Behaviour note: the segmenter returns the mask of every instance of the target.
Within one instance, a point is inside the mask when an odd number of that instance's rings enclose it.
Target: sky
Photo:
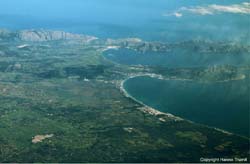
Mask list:
[[[143,20],[149,17],[152,17],[165,11],[169,10],[173,10],[179,7],[184,6],[190,6],[198,4],[218,3],[218,1],[204,0],[191,0],[187,1],[183,0],[156,0],[158,1],[152,0],[0,0],[0,15],[20,15],[28,17],[33,17],[47,19],[79,19],[81,18],[85,20],[99,20],[107,21],[130,20],[134,18],[139,18]],[[219,4],[225,4],[231,2],[238,3],[243,1],[240,0],[234,1],[230,0],[220,0]]]
[[[158,3],[152,7],[153,1],[146,1],[140,6],[138,2],[132,2],[134,1],[127,2],[123,0],[120,0],[119,3],[114,0],[7,0],[3,2],[1,0],[0,4],[0,14],[30,16],[39,18],[64,19],[79,19],[81,18],[87,20],[98,20],[98,21],[102,19],[106,21],[110,19],[113,21],[118,21],[118,14],[120,18],[132,19],[135,13],[138,16],[143,15],[149,16],[151,14],[156,10],[158,10]],[[146,17],[143,16],[142,19]],[[134,14],[127,14],[132,13]]]
[[[204,32],[218,28],[224,31],[233,28],[233,31],[241,30],[245,31],[247,15],[241,14],[229,13],[221,12],[221,8],[213,14],[207,15],[198,14],[204,12],[214,10],[213,6],[209,6],[215,4],[223,7],[227,7],[233,4],[240,4],[243,2],[249,2],[249,0],[163,0],[0,0],[0,28],[19,29],[32,29],[36,28],[57,29],[79,33],[86,33],[106,37],[126,37],[124,36],[144,37],[148,39],[163,39],[170,40],[177,36],[177,32],[181,32],[184,37],[194,32],[195,28],[200,28],[204,25]],[[239,27],[235,24],[240,24],[245,27]],[[224,18],[222,14],[228,14]],[[202,12],[200,12],[200,8],[202,8]]]

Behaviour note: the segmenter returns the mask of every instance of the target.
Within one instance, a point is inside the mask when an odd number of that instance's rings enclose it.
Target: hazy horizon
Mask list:
[[[231,13],[225,13],[209,15],[198,15],[192,14],[186,15],[180,18],[173,16],[175,15],[165,16],[167,13],[171,13],[183,7],[204,6],[213,4],[224,5],[240,4],[247,1],[226,0],[220,1],[211,0],[207,1],[184,1],[160,0],[156,2],[149,0],[139,0],[135,1],[129,0],[87,0],[83,1],[79,0],[70,1],[64,0],[56,0],[52,1],[46,0],[9,0],[0,2],[0,28],[6,28],[15,30],[26,29],[40,29],[38,28],[57,30],[62,30],[77,33],[83,33],[105,38],[112,37],[116,38],[129,37],[141,37],[148,40],[176,41],[181,40],[198,39],[200,38],[221,40],[245,40],[246,35],[249,35],[248,26],[245,25],[249,15],[239,14],[232,13],[231,18],[230,20],[225,19],[224,14],[231,14]],[[215,28],[218,32],[215,36],[214,32]]]

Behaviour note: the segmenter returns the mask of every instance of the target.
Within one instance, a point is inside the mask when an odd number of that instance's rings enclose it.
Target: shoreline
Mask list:
[[[154,108],[149,106],[142,102],[143,101],[138,100],[127,92],[124,86],[124,84],[127,80],[138,77],[146,76],[163,80],[177,80],[188,81],[192,81],[194,80],[182,79],[172,79],[162,78],[162,76],[161,75],[151,74],[145,74],[141,75],[133,75],[129,76],[125,79],[121,81],[120,80],[119,88],[125,97],[129,98],[143,106],[141,109],[141,111],[147,113],[151,115],[158,116],[165,116],[174,120],[175,121],[187,121],[191,123],[198,124],[202,126],[204,126],[208,128],[211,128],[218,131],[228,135],[236,135],[245,138],[249,139],[249,137],[238,134],[222,129],[199,123],[197,123],[193,121],[176,116],[170,113],[168,113],[162,112]],[[167,122],[166,121],[163,117],[159,117],[159,120],[163,122]]]
[[[124,86],[124,83],[128,80],[132,78],[144,76],[148,76],[153,78],[157,78],[158,77],[154,75],[156,74],[146,74],[142,75],[134,75],[130,76],[124,80],[121,81],[119,86],[120,90],[124,95],[125,97],[129,98],[143,106],[142,111],[155,116],[160,116],[158,115],[167,116],[169,118],[171,118],[175,120],[176,121],[180,121],[185,120],[181,118],[172,114],[168,113],[162,112],[154,108],[149,106],[142,102],[143,101],[138,100],[127,92]],[[159,118],[160,121],[164,122],[167,121],[163,118]],[[159,79],[161,79],[161,77],[162,76],[157,76],[160,77]]]
[[[142,107],[138,110],[140,110],[145,113],[147,113],[154,116],[158,116],[158,119],[163,122],[166,122],[165,118],[164,120],[164,116],[168,118],[169,119],[176,121],[186,121],[190,123],[197,124],[205,127],[210,128],[225,134],[230,135],[234,135],[249,139],[249,137],[248,136],[244,136],[222,129],[204,124],[199,123],[183,118],[174,115],[170,113],[168,113],[162,112],[146,104],[139,100],[138,100],[127,92],[124,86],[124,83],[128,80],[133,78],[146,76],[152,78],[156,78],[160,80],[170,80],[185,81],[203,83],[211,83],[208,81],[198,81],[191,79],[176,78],[170,77],[166,78],[161,75],[153,73],[130,73],[132,74],[128,74],[126,78],[116,81],[116,85],[123,95],[128,98],[141,105]],[[246,79],[246,76],[247,75],[243,74],[239,77],[237,77],[233,79],[223,80],[213,81],[216,83],[223,83],[233,81],[243,80]],[[109,46],[106,48],[101,50],[101,54],[106,51],[110,49],[116,49],[119,47],[115,46]],[[117,63],[104,57],[106,59],[119,65],[119,63]],[[163,117],[159,117],[159,116],[163,116]]]

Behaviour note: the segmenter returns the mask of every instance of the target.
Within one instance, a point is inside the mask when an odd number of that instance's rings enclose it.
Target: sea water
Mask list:
[[[249,137],[249,102],[250,104],[249,96],[250,92],[249,87],[249,79],[234,81],[210,83],[206,83],[176,80],[160,80],[155,78],[145,77],[136,77],[128,80],[123,84],[127,92],[136,99],[163,112],[170,113],[192,121],[206,125],[223,129],[231,132]]]

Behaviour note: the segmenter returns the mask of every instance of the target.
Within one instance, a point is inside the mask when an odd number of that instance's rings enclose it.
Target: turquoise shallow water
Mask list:
[[[249,137],[249,89],[248,80],[226,82],[222,83],[202,83],[186,81],[163,80],[147,77],[138,77],[127,80],[123,86],[129,94],[140,101],[161,111],[170,113],[195,122],[214,127],[220,128],[231,132]]]

